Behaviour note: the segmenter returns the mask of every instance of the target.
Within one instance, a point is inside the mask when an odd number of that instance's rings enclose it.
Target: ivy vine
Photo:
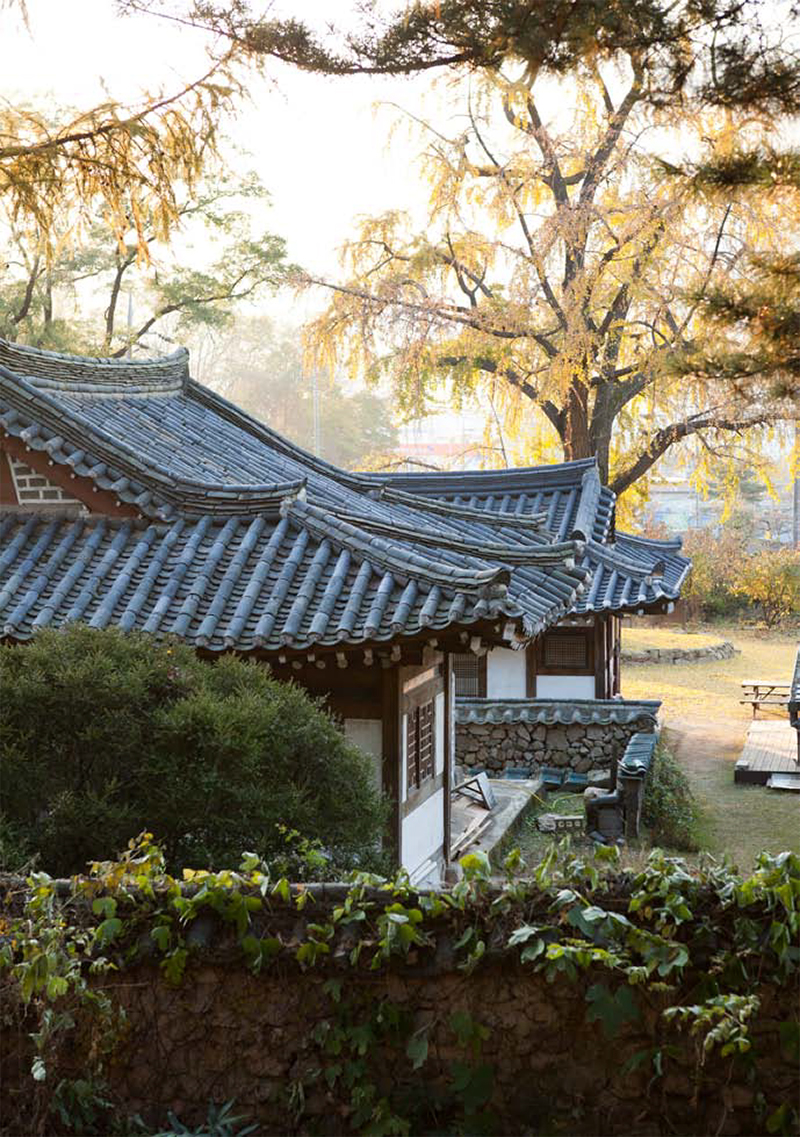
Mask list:
[[[256,976],[280,964],[322,973],[329,1012],[313,1029],[313,1057],[303,1075],[284,1088],[284,1109],[298,1129],[308,1122],[310,1097],[321,1089],[339,1102],[345,1130],[380,1135],[427,1131],[476,1133],[497,1131],[492,1107],[497,1072],[486,1056],[491,1030],[464,1011],[454,1010],[447,1022],[420,1021],[410,1009],[347,979],[353,968],[361,974],[419,967],[447,945],[451,968],[468,984],[475,969],[499,957],[554,982],[586,979],[586,1015],[610,1040],[642,1017],[642,996],[659,997],[663,1030],[652,1047],[630,1059],[628,1070],[647,1063],[656,1082],[678,1050],[675,1032],[685,1031],[695,1047],[698,1078],[710,1054],[738,1062],[752,1060],[752,1025],[759,1013],[759,985],[787,983],[800,969],[800,859],[789,853],[762,856],[747,879],[710,859],[697,872],[656,850],[638,875],[618,873],[615,849],[600,848],[590,860],[563,844],[529,872],[517,851],[506,857],[504,881],[494,880],[488,858],[479,852],[462,858],[463,879],[448,892],[416,892],[404,874],[388,880],[356,873],[347,887],[291,883],[250,853],[235,872],[184,871],[182,881],[166,873],[162,853],[149,833],[140,835],[118,861],[92,864],[89,875],[64,883],[40,874],[5,884],[5,913],[0,929],[0,969],[15,992],[32,1041],[33,1131],[44,1133],[55,1115],[66,1129],[78,1115],[86,1133],[111,1102],[106,1080],[109,1059],[126,1035],[125,1017],[100,980],[151,955],[169,985],[184,983],[217,924],[229,929],[246,965]],[[762,1118],[767,1132],[792,1133],[798,1121],[794,1102],[783,1102]],[[65,1050],[79,1035],[89,1068],[79,1080],[63,1074]],[[445,1031],[458,1058],[446,1064],[446,1078],[430,1050]],[[279,915],[306,910],[301,940],[287,933]],[[780,1025],[785,1048],[798,1047],[800,1028],[793,1019]],[[302,854],[318,859],[320,850],[298,841]]]

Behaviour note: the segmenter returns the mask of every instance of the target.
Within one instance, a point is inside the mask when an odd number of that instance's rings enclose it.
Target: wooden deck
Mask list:
[[[798,754],[798,732],[790,726],[788,720],[756,721],[749,726],[744,748],[735,766],[734,782],[765,785],[772,774],[799,774],[800,770],[797,760]]]

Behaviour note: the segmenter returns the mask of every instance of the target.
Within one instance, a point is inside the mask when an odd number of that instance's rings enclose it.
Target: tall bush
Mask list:
[[[714,618],[734,615],[747,604],[737,591],[737,586],[746,557],[746,536],[740,527],[724,529],[718,537],[707,531],[692,531],[686,536],[683,552],[692,560],[692,569],[682,593],[692,617]]]
[[[209,664],[181,644],[158,644],[148,637],[74,626],[62,631],[43,630],[26,646],[0,646],[0,775],[2,779],[3,845],[17,857],[38,851],[42,867],[54,875],[83,871],[87,861],[107,858],[145,828],[157,834],[173,867],[235,867],[244,846],[269,859],[284,847],[279,824],[321,842],[337,866],[374,863],[385,810],[374,784],[371,760],[347,742],[330,717],[298,687],[276,681],[262,665],[227,656]]]
[[[650,830],[651,843],[666,849],[689,852],[698,850],[697,831],[699,820],[699,810],[686,775],[676,758],[661,741],[656,750],[653,764],[646,785],[642,818]]]
[[[800,618],[800,552],[789,548],[770,549],[766,548],[746,559],[741,570],[734,590],[759,607],[767,626],[772,627],[784,620]]]

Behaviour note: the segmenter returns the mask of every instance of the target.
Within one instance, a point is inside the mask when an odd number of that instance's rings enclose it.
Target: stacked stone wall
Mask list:
[[[566,768],[586,775],[593,770],[611,770],[621,757],[632,735],[638,732],[651,732],[656,728],[653,719],[643,716],[630,723],[555,724],[516,722],[491,723],[460,723],[456,729],[456,761],[466,769],[483,768],[491,776],[497,776],[509,769],[523,769],[534,777],[543,766]]]
[[[487,1113],[474,1128],[427,1126],[410,1132],[562,1133],[632,1137],[683,1135],[730,1137],[791,1131],[791,1111],[798,1106],[796,1061],[791,1055],[791,1029],[797,1018],[793,985],[770,982],[768,971],[751,990],[758,998],[750,1026],[753,1045],[745,1060],[704,1053],[698,1036],[663,1017],[666,994],[623,985],[636,1014],[623,1015],[610,1040],[604,1025],[588,1012],[589,993],[606,984],[608,1000],[619,983],[603,968],[554,979],[521,963],[517,952],[503,947],[509,930],[481,931],[491,946],[474,973],[458,969],[454,929],[432,922],[432,944],[380,970],[346,963],[353,937],[309,971],[293,962],[294,946],[330,918],[333,899],[317,892],[306,913],[275,907],[270,913],[270,930],[282,937],[283,956],[256,976],[248,969],[228,930],[208,914],[197,920],[195,942],[181,981],[171,984],[156,960],[125,965],[102,981],[103,990],[127,1015],[125,1029],[107,1060],[101,1091],[115,1102],[118,1123],[138,1113],[152,1132],[164,1129],[170,1109],[190,1131],[205,1122],[210,1104],[235,1100],[235,1113],[245,1116],[264,1135],[409,1132],[370,1125],[370,1110],[360,1110],[347,1078],[320,1076],[353,1066],[378,1079],[376,1102],[386,1093],[412,1110],[446,1097],[458,1071],[483,1070]],[[3,1087],[0,1129],[6,1134],[67,1132],[41,1116],[38,1094],[59,1078],[86,1079],[91,1030],[81,1031],[55,1067],[55,1046],[49,1046],[47,1083],[33,1083],[30,1076],[35,1015],[19,1006],[7,981],[5,1030],[0,1035]],[[365,1026],[361,1051],[345,1032],[341,1053],[327,1042],[342,1023],[371,1023],[382,1006],[406,1016],[408,1037],[425,1039],[427,1055],[421,1070],[412,1069],[405,1034],[393,1048],[390,1035]],[[668,995],[675,1005],[696,999],[702,977],[696,970],[670,979],[681,986]],[[481,1024],[480,1044],[458,1043],[454,1017]],[[484,898],[467,916],[479,927],[491,907]],[[780,1130],[766,1122],[784,1107],[790,1124]],[[628,905],[628,893],[603,900],[620,912]],[[706,906],[696,921],[712,918]],[[69,1132],[104,1132],[69,1126]]]

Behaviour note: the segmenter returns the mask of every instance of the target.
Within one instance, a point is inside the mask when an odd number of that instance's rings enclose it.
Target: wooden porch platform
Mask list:
[[[800,774],[800,766],[797,762],[798,752],[798,732],[791,727],[787,719],[755,721],[749,726],[744,747],[735,767],[734,778],[736,783],[758,784],[765,785],[772,774]]]

